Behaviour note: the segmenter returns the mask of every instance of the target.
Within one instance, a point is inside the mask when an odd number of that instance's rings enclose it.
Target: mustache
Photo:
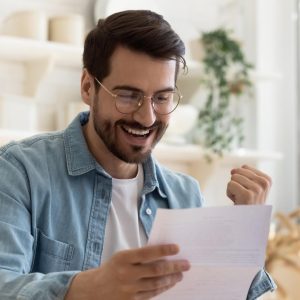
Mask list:
[[[137,122],[130,122],[123,120],[118,120],[115,124],[115,125],[124,126],[124,125],[139,130],[152,130],[157,128],[161,128],[165,126],[159,121],[155,121],[154,124],[149,127],[146,127]]]

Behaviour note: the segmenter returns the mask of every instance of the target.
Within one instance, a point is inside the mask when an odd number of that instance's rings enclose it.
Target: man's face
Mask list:
[[[95,94],[91,107],[91,119],[95,131],[100,138],[104,147],[112,154],[119,159],[128,163],[138,163],[144,161],[149,155],[156,144],[162,137],[168,125],[170,115],[159,115],[154,112],[149,98],[145,98],[143,103],[138,110],[130,114],[122,114],[116,109],[115,100],[109,93],[100,87],[99,93]],[[159,91],[169,90],[175,88],[175,60],[159,60],[152,58],[145,54],[129,50],[128,48],[118,47],[111,58],[111,73],[101,83],[112,92],[116,93],[120,88],[133,89],[143,92],[147,96],[151,96]]]

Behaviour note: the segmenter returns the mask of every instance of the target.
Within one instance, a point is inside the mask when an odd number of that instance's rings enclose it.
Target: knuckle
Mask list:
[[[155,264],[152,266],[152,271],[154,275],[159,275],[163,273],[163,268],[161,264],[159,263]]]
[[[179,250],[177,245],[171,244],[167,245],[163,245],[161,248],[160,246],[160,256],[166,256],[173,255],[177,253],[178,253]]]
[[[260,178],[266,181],[267,181],[268,185],[272,185],[272,178],[268,175],[264,173],[258,177],[260,177]]]
[[[158,277],[153,279],[151,283],[151,288],[155,290],[156,290],[167,287],[168,286],[174,284],[179,280],[177,275],[166,275],[168,276],[164,276]]]
[[[264,190],[268,190],[271,186],[271,179],[270,181],[265,178],[261,178],[260,183],[262,187]]]
[[[180,272],[184,269],[183,268],[182,264],[176,263],[172,265],[173,266],[169,268],[172,269],[173,272]]]
[[[258,186],[257,184],[253,186],[251,194],[252,194],[252,197],[255,197],[255,195],[259,195],[263,192],[263,188],[259,185]]]
[[[161,278],[157,278],[153,279],[152,284],[152,288],[154,289],[158,289],[165,285],[164,282],[165,282],[165,278],[163,277]]]
[[[164,277],[163,286],[167,286],[174,283],[178,281],[178,275],[176,274],[172,274]]]
[[[239,174],[233,174],[231,177],[232,180],[234,181],[238,181],[238,180],[240,176]]]
[[[166,271],[166,267],[161,263],[156,263],[158,264],[154,264],[152,267],[152,270],[155,275],[161,275],[165,273]]]

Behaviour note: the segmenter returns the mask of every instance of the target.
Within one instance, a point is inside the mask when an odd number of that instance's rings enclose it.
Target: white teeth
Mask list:
[[[140,130],[134,129],[127,127],[124,126],[123,128],[128,132],[135,135],[141,135],[141,136],[149,134],[150,130]]]

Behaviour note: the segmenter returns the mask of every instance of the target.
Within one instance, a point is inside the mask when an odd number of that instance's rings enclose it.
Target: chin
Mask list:
[[[121,147],[121,145],[117,145],[119,146],[110,149],[113,154],[119,159],[127,163],[137,164],[138,163],[142,163],[148,159],[151,154],[152,150],[151,146],[146,148],[142,146],[135,146],[131,145],[126,147]]]
[[[149,150],[144,151],[143,147],[136,146],[132,146],[131,149],[132,150],[128,153],[119,153],[118,158],[122,160],[127,163],[133,163],[137,164],[138,163],[142,163],[146,161],[149,157],[151,155],[152,149],[147,149]]]

